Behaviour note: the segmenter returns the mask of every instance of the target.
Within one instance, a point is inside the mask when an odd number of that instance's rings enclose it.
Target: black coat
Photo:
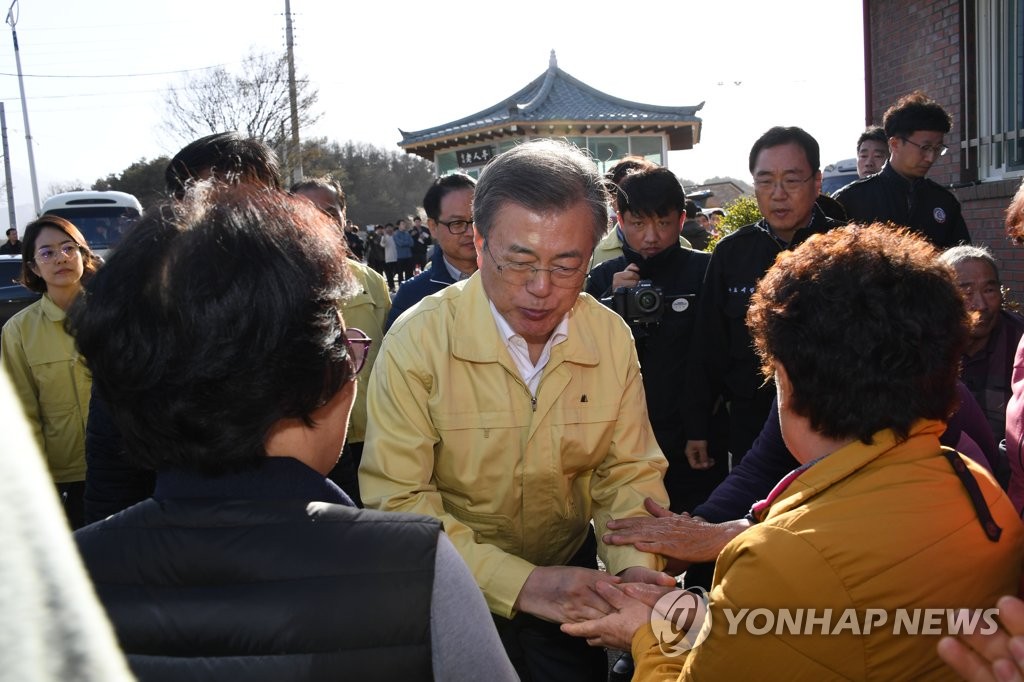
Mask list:
[[[681,247],[677,243],[648,260],[624,244],[622,256],[599,264],[590,272],[585,291],[599,299],[611,296],[613,274],[624,270],[628,264],[638,264],[641,279],[651,280],[653,286],[661,287],[664,301],[674,297],[676,302],[665,306],[664,314],[659,324],[633,330],[641,366],[649,416],[659,445],[666,455],[681,453],[686,439],[682,416],[685,388],[689,382],[686,372],[687,351],[695,326],[697,301],[711,254]]]
[[[777,255],[785,248],[792,248],[814,234],[827,231],[843,224],[828,217],[815,205],[810,226],[797,230],[790,245],[781,244],[770,231],[764,220],[744,227],[722,239],[713,252],[698,305],[698,323],[700,331],[691,347],[690,377],[692,390],[688,392],[687,410],[688,428],[692,439],[705,440],[710,432],[710,419],[719,398],[749,400],[763,396],[763,413],[752,420],[761,424],[766,419],[774,390],[765,386],[760,367],[746,323],[746,314],[750,298],[757,284],[774,262]]]
[[[877,221],[888,222],[907,227],[920,233],[936,246],[943,249],[958,245],[971,243],[969,232],[962,215],[960,204],[951,192],[929,179],[921,178],[911,181],[899,175],[887,162],[880,173],[855,181],[838,191],[834,198],[842,204],[851,222],[867,224]]]

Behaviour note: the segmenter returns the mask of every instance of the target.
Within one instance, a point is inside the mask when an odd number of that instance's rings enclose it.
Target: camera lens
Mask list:
[[[644,313],[651,313],[656,311],[659,307],[660,301],[660,297],[657,292],[649,290],[638,293],[636,297],[637,308]]]

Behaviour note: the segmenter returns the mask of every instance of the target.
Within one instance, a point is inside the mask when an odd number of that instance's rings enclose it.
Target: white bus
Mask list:
[[[47,199],[43,204],[41,214],[53,214],[65,218],[74,224],[82,233],[93,252],[103,257],[138,220],[141,214],[142,206],[136,197],[127,193],[115,191],[74,191],[55,195]]]

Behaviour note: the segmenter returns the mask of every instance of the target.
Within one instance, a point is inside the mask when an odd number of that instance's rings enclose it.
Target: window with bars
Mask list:
[[[970,127],[973,133],[966,144],[973,153],[968,157],[977,159],[977,178],[982,180],[1024,175],[1024,0],[977,0],[975,19],[975,37],[976,119]]]

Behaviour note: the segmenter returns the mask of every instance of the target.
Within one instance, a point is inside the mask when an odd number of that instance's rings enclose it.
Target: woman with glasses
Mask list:
[[[64,218],[48,214],[27,225],[23,239],[21,283],[29,289],[42,294],[41,298],[11,318],[0,333],[0,358],[13,383],[60,495],[71,528],[83,526],[83,500],[86,472],[85,449],[85,429],[91,386],[89,373],[75,349],[74,340],[64,329],[65,313],[81,291],[83,283],[97,270],[100,259],[92,253],[80,231]]]
[[[157,471],[153,497],[75,533],[79,550],[134,673],[141,680],[311,680],[478,679],[482,669],[490,679],[511,679],[511,671],[478,588],[437,521],[422,516],[359,510],[326,475],[339,459],[360,371],[372,340],[346,326],[337,304],[357,292],[347,266],[345,238],[332,221],[307,200],[264,188],[199,186],[184,201],[147,213],[121,244],[70,314],[70,326],[123,438],[128,459]]]

